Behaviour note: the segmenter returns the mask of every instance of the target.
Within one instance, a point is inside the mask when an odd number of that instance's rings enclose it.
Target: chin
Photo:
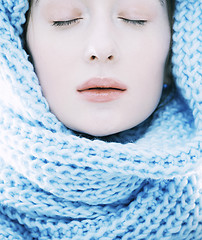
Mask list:
[[[98,137],[103,137],[118,133],[119,132],[121,131],[90,131],[86,132],[82,132],[91,136]]]
[[[116,130],[118,131],[106,130],[106,131],[102,129],[83,129],[73,128],[71,129],[79,133],[89,135],[95,137],[103,137],[114,134],[119,132],[121,131]]]
[[[91,126],[88,127],[86,126],[82,128],[70,128],[73,130],[80,133],[89,135],[95,137],[104,137],[118,133],[129,129],[135,126],[124,127],[111,125],[104,126],[103,124],[100,126],[93,127]]]

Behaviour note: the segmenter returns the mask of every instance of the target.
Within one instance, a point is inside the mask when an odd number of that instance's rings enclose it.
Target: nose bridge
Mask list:
[[[91,25],[89,29],[88,35],[87,52],[88,57],[91,57],[104,61],[107,59],[113,59],[117,57],[118,53],[118,47],[113,32],[113,28],[111,23],[109,19],[105,18],[100,18],[97,16]]]

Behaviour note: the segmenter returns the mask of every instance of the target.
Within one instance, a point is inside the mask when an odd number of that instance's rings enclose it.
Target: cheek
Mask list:
[[[170,43],[170,35],[169,31],[153,31],[153,35],[149,32],[143,36],[132,41],[127,43],[131,47],[131,51],[126,52],[127,69],[122,70],[127,72],[127,77],[131,79],[131,101],[134,105],[134,108],[138,114],[145,118],[151,114],[155,109],[160,99],[161,95],[164,78],[165,65],[169,49]],[[132,73],[133,78],[129,77]],[[136,118],[135,114],[133,118]]]
[[[169,49],[170,41],[170,36],[169,32],[159,31],[157,31],[156,35],[154,31],[153,35],[152,33],[145,34],[145,36],[144,37],[140,39],[140,43],[138,45],[140,46],[137,51],[138,51],[138,56],[142,56],[140,58],[142,62],[143,62],[152,68],[156,69],[157,67],[162,68],[163,68],[166,60]]]
[[[36,34],[30,31],[28,39],[30,39],[29,44],[30,49],[33,59],[36,72],[41,84],[44,95],[48,98],[53,97],[57,92],[58,94],[65,88],[67,89],[66,84],[70,85],[69,90],[71,87],[71,81],[68,82],[68,78],[70,78],[74,71],[70,71],[76,68],[76,63],[75,59],[78,58],[76,49],[72,48],[71,39],[68,42],[68,43],[61,38],[59,40],[54,37],[47,34],[40,34],[40,32]]]
[[[156,84],[163,81],[165,65],[169,49],[169,42],[170,44],[169,38],[163,38],[157,35],[152,38],[150,34],[147,35],[132,42],[127,42],[126,44],[131,46],[125,55],[125,60],[127,68],[128,68],[126,72],[129,78],[131,72],[136,80],[134,83],[138,86],[146,84],[149,86],[150,85]]]

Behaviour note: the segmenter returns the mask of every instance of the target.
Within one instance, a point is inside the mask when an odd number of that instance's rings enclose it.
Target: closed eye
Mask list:
[[[137,25],[145,25],[147,22],[147,20],[142,20],[144,19],[138,20],[140,19],[134,20],[121,17],[118,18],[120,19],[127,23]]]
[[[78,23],[82,18],[77,18],[73,19],[64,21],[53,21],[52,27],[53,26],[59,27],[64,26],[70,26],[70,25]]]

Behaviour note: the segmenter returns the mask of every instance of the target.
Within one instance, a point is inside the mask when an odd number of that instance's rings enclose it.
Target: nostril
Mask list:
[[[95,55],[91,55],[90,60],[92,60],[92,61],[96,59],[100,59],[96,56]],[[111,55],[106,58],[109,60],[113,60],[115,58],[113,57],[115,56]]]
[[[92,60],[96,59],[96,56],[92,55],[90,59]]]

